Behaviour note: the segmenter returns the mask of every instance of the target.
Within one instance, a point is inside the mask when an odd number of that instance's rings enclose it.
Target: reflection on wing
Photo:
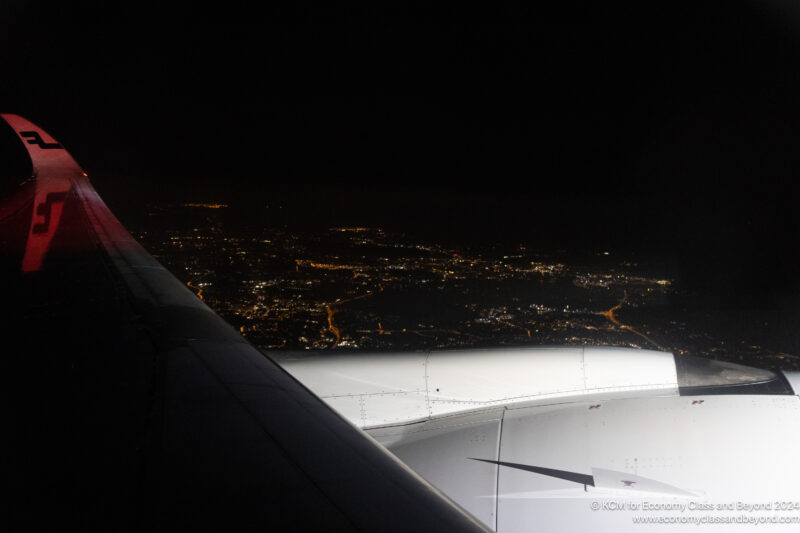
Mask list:
[[[771,371],[728,362],[683,355],[675,355],[676,371],[681,395],[738,394],[793,394],[793,390],[784,376]]]
[[[408,531],[483,530],[483,526],[337,414],[235,332],[158,263],[119,224],[69,154],[47,133],[19,116],[3,115],[25,144],[33,163],[35,180],[20,187],[0,209],[0,269],[7,345],[22,348],[4,351],[2,373],[10,378],[6,392],[14,419],[10,455],[14,459],[10,479],[15,495],[10,507],[12,525],[21,529],[82,529],[128,530],[172,528]]]

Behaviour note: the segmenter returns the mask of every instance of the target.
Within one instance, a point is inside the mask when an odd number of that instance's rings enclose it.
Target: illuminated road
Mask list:
[[[639,336],[659,349],[663,351],[670,351],[665,348],[644,334],[627,325],[620,323],[616,317],[615,312],[621,308],[627,300],[627,292],[625,292],[622,300],[615,306],[601,313],[604,316],[612,323],[623,329],[631,332]]]
[[[524,330],[529,338],[531,337],[531,333],[530,329],[518,325],[510,322],[506,320],[499,320],[499,322],[512,328],[518,328]]]
[[[192,285],[191,281],[187,281],[187,286],[191,289],[196,292],[196,294],[200,300],[203,300],[203,289]]]
[[[330,304],[329,306],[326,306],[328,325],[328,330],[333,333],[336,338],[332,348],[336,348],[341,339],[340,330],[335,326],[334,321],[334,316],[335,312]]]
[[[334,335],[337,338],[331,348],[336,348],[341,340],[341,330],[334,324],[334,319],[336,311],[334,308],[343,304],[354,301],[366,298],[373,295],[375,293],[371,290],[362,295],[347,299],[338,301],[325,307],[327,315],[328,327],[328,331]],[[383,289],[381,284],[378,284],[379,289],[382,293]]]

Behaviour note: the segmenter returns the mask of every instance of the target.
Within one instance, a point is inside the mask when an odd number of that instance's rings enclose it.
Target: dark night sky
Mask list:
[[[163,199],[223,199],[257,206],[265,202],[286,203],[315,220],[375,223],[442,232],[463,240],[518,239],[548,247],[615,248],[656,253],[678,264],[686,286],[723,294],[738,286],[749,300],[793,302],[798,292],[795,248],[799,238],[794,188],[800,161],[800,15],[788,2],[694,1],[583,7],[513,9],[477,12],[400,9],[377,11],[290,9],[255,13],[215,4],[212,9],[141,7],[137,4],[4,2],[0,8],[0,109],[25,115],[54,134],[87,170],[96,186],[122,220],[143,201]]]

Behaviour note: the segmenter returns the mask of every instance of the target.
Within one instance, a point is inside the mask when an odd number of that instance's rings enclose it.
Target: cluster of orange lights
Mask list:
[[[319,263],[311,261],[299,260],[294,260],[298,266],[309,266],[313,268],[319,269],[332,270],[361,270],[363,267],[348,265],[331,264],[323,263]]]
[[[186,203],[183,207],[196,207],[214,209],[227,208],[229,204],[211,203]]]

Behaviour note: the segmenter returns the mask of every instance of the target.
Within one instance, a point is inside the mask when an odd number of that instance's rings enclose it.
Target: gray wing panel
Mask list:
[[[166,372],[163,447],[161,463],[162,496],[158,515],[171,524],[187,526],[185,516],[192,516],[192,524],[215,522],[235,508],[235,517],[249,517],[254,507],[264,522],[314,528],[401,531],[413,526],[426,530],[443,530],[475,527],[470,519],[448,509],[442,496],[367,437],[336,414],[248,344],[213,340],[191,340],[170,352]],[[217,495],[217,499],[197,509],[196,492]],[[291,514],[275,517],[275,512]]]

